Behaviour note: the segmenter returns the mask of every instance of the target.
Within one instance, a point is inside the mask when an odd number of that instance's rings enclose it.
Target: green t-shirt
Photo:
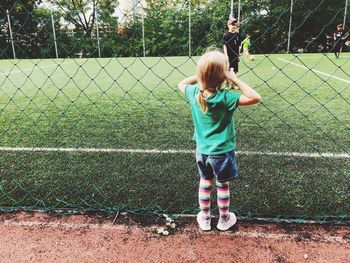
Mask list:
[[[233,111],[237,108],[240,95],[238,92],[231,92],[224,89],[214,93],[207,98],[207,105],[208,109],[206,113],[204,114],[196,99],[200,89],[199,84],[186,86],[185,94],[190,103],[195,130],[193,138],[197,144],[197,151],[204,154],[221,154],[235,149],[236,145],[236,137],[234,124]]]
[[[243,49],[248,49],[250,46],[250,39],[247,38],[242,41]]]

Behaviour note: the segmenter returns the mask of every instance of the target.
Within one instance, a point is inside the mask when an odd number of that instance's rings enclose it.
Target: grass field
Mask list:
[[[197,208],[197,175],[193,154],[181,150],[195,150],[195,145],[192,139],[193,127],[189,108],[184,98],[177,92],[177,84],[182,78],[194,74],[197,57],[168,57],[164,58],[117,58],[95,59],[27,60],[0,60],[0,146],[11,148],[0,151],[0,205],[4,207],[39,206],[50,208],[65,207],[69,208],[80,207],[92,210],[111,209],[166,211],[173,213],[195,213]],[[238,135],[238,161],[241,177],[232,187],[232,208],[242,215],[254,215],[270,217],[350,217],[350,164],[349,160],[350,144],[350,54],[345,54],[339,59],[320,54],[276,55],[257,55],[254,62],[241,61],[239,76],[256,89],[263,96],[263,103],[257,106],[239,108],[236,113],[236,127]],[[69,152],[50,150],[43,152],[20,150],[14,151],[14,147],[79,148],[161,150],[179,150],[179,152],[80,152],[73,149]],[[314,153],[332,153],[333,157],[313,157]]]

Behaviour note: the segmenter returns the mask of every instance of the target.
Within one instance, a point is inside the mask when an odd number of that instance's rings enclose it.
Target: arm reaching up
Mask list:
[[[227,78],[241,90],[241,95],[239,99],[238,104],[240,106],[246,106],[256,104],[262,101],[261,95],[248,85],[242,81],[238,79],[236,75],[232,69],[231,69],[228,74]]]
[[[178,87],[179,90],[183,93],[185,93],[185,90],[186,86],[191,85],[197,83],[197,76],[193,76],[189,77],[179,82]]]

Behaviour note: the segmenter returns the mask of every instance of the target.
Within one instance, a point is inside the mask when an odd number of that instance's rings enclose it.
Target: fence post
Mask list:
[[[348,0],[345,0],[345,8],[344,12],[343,25],[343,30],[345,30],[346,24],[347,11],[348,5]],[[343,47],[342,45],[340,50],[342,53]]]
[[[238,7],[238,18],[237,16],[238,21],[241,21],[240,17],[241,19],[241,0],[239,0]]]
[[[58,54],[57,43],[55,31],[55,27],[53,15],[52,10],[51,11],[51,19],[52,25],[53,35],[55,50],[56,58],[58,58]]]
[[[293,5],[293,0],[291,0],[290,11],[289,29],[288,34],[287,50],[287,53],[289,53],[290,47],[291,30],[292,21]]]
[[[10,11],[6,10],[7,18],[9,27],[10,39],[12,47],[13,54],[13,58],[16,59],[15,47],[14,46],[14,41],[12,33],[11,23],[10,19],[9,12]]]
[[[138,0],[133,0],[132,3],[133,16],[134,18],[138,16]]]
[[[99,32],[99,26],[98,15],[97,10],[97,6],[96,4],[95,11],[96,27],[97,44],[98,48],[98,55],[100,59],[101,57],[100,43]]]
[[[189,57],[191,57],[191,52],[192,54],[191,47],[191,2],[190,0],[188,1],[189,9],[189,34],[188,47]]]
[[[346,22],[347,13],[348,5],[348,0],[345,0],[345,8],[343,22],[343,27],[345,30]]]
[[[145,57],[145,33],[144,18],[144,8],[141,2],[140,1],[142,16],[142,31],[143,47],[143,57]]]

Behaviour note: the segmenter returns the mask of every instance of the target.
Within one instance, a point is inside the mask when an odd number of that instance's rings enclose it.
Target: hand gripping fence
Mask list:
[[[198,176],[194,158],[195,144],[192,140],[193,128],[190,110],[185,98],[177,92],[177,83],[184,78],[194,74],[198,57],[208,49],[221,48],[228,17],[231,12],[237,16],[238,1],[191,1],[113,1],[109,4],[104,0],[85,1],[79,6],[73,1],[17,1],[1,1],[0,12],[0,211],[35,210],[68,213],[96,211],[126,211],[144,213],[194,214],[198,212],[197,203]],[[240,35],[251,34],[250,52],[256,60],[250,61],[244,56],[240,57],[238,76],[262,94],[263,102],[257,106],[237,108],[235,119],[237,138],[237,159],[241,178],[231,184],[231,209],[244,219],[263,218],[269,221],[289,220],[296,222],[307,221],[349,223],[350,207],[350,133],[350,51],[347,40],[343,40],[340,58],[335,58],[333,36],[337,24],[343,23],[346,32],[347,1],[293,1],[239,1]]]

